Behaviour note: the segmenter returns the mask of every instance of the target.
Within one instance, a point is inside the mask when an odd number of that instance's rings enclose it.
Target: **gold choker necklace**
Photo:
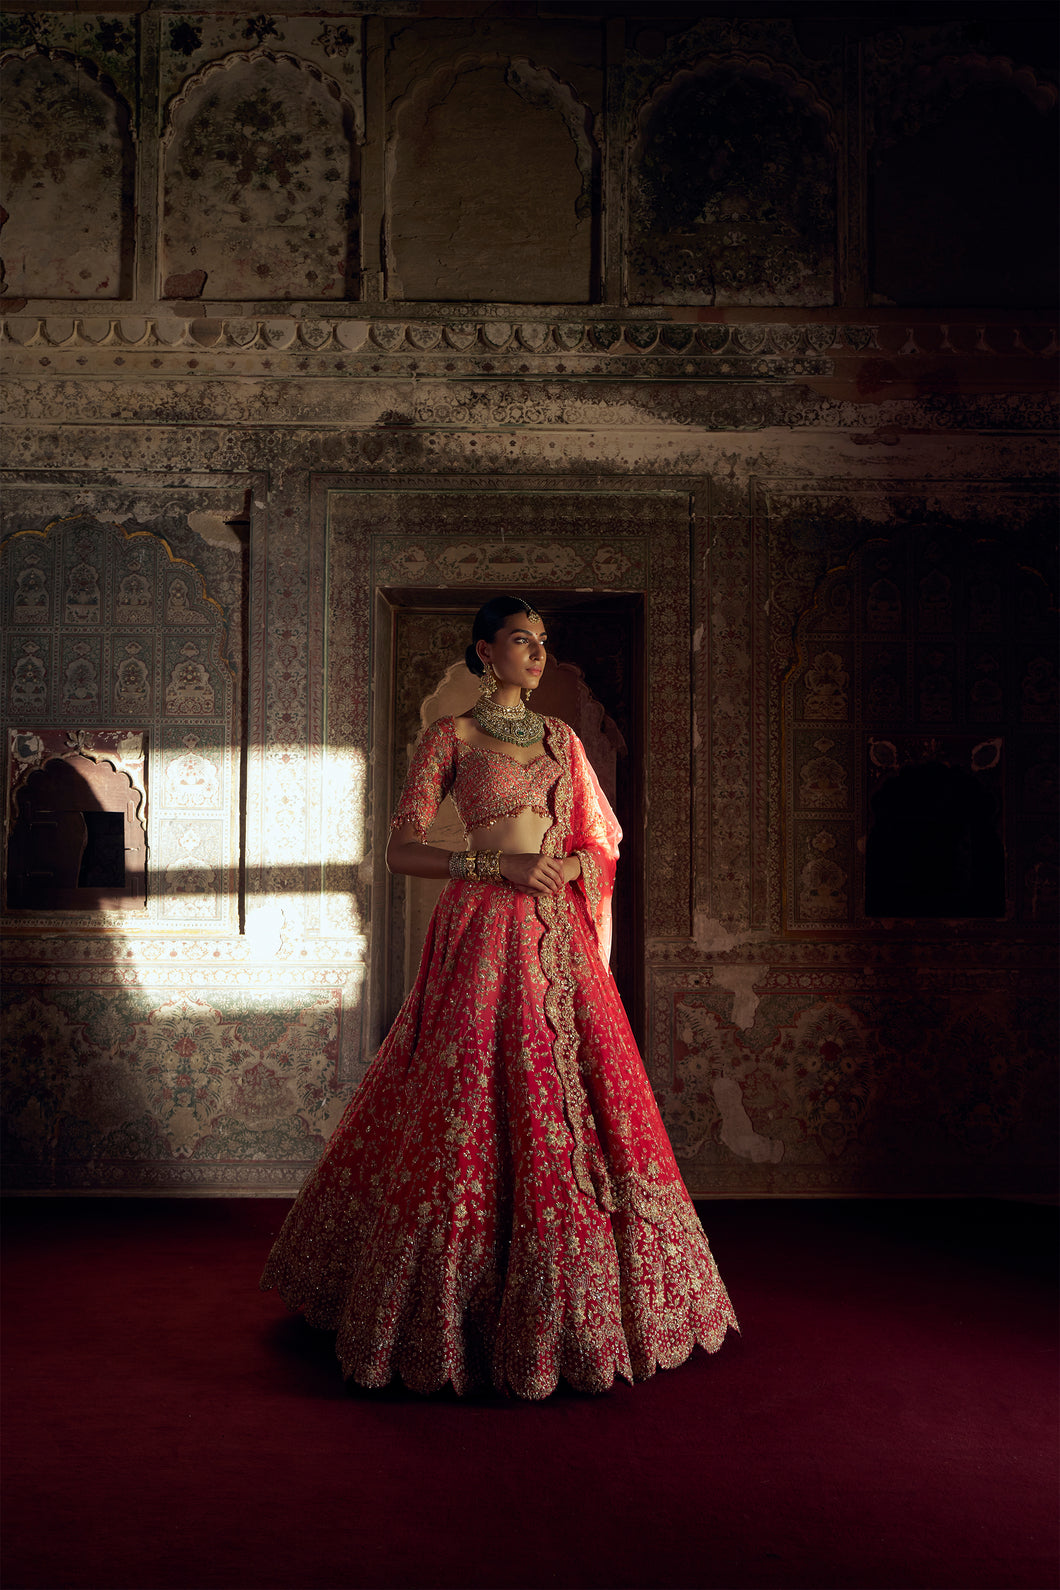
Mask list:
[[[544,736],[544,720],[540,715],[530,711],[522,701],[516,706],[508,707],[489,704],[483,699],[478,702],[472,711],[472,716],[479,727],[488,735],[501,741],[523,747],[539,744]]]

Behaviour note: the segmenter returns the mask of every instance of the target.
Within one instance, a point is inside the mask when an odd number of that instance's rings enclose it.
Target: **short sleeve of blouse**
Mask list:
[[[394,828],[407,824],[413,826],[420,840],[424,840],[439,807],[452,786],[455,774],[456,739],[452,718],[444,718],[424,729],[413,753],[404,786],[392,822]]]

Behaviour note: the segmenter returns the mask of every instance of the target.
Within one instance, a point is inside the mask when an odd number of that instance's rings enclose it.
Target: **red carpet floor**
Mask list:
[[[995,1203],[709,1204],[701,1209],[744,1330],[718,1353],[597,1399],[562,1393],[542,1405],[343,1390],[327,1336],[308,1330],[256,1284],[266,1249],[287,1205],[276,1200],[9,1200],[6,1213],[6,1590],[337,1590],[341,1587],[723,1587],[1045,1589],[1057,1583],[1054,1212]]]

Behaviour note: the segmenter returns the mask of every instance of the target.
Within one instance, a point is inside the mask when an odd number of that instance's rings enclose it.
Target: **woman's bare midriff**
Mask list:
[[[472,831],[468,839],[468,848],[472,850],[489,850],[512,854],[540,854],[542,842],[551,825],[551,819],[539,815],[528,807],[517,814],[503,818],[487,828],[479,828]]]

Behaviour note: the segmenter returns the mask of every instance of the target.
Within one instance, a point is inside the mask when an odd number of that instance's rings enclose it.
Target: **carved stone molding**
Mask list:
[[[190,314],[175,310],[121,315],[70,313],[11,313],[1,322],[9,363],[16,349],[168,354],[222,354],[237,361],[259,355],[353,354],[360,362],[346,368],[378,371],[416,359],[419,367],[455,374],[463,358],[489,374],[491,360],[497,369],[576,374],[590,361],[610,375],[680,373],[683,361],[720,378],[789,379],[831,375],[835,359],[884,356],[892,363],[915,358],[999,357],[1044,360],[1058,353],[1055,328],[1036,322],[938,322],[910,315],[909,322],[688,322],[616,315],[610,319],[543,316],[523,319],[355,318],[294,314]]]

